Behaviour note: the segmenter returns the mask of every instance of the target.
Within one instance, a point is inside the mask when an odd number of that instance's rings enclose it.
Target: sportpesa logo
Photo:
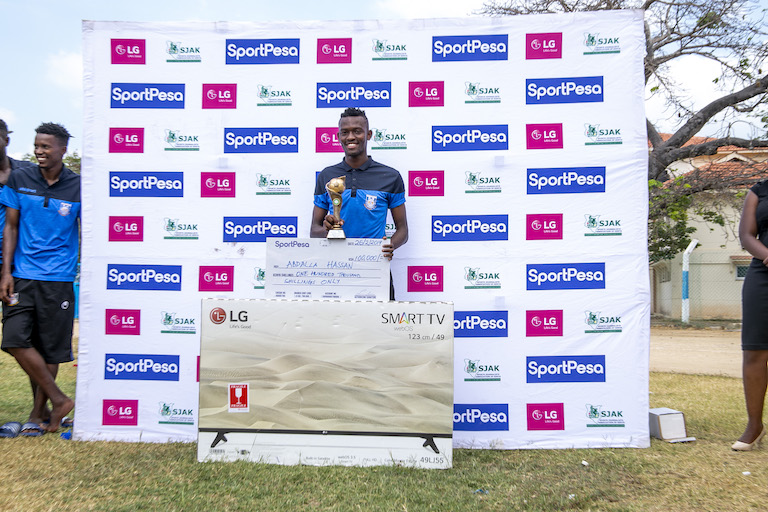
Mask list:
[[[599,263],[527,264],[527,290],[585,289],[605,289],[605,263]]]
[[[454,311],[454,338],[471,337],[507,337],[508,311]]]
[[[574,168],[533,168],[527,170],[527,194],[555,194],[578,193],[602,193],[606,191],[606,167],[576,167]]]
[[[164,109],[183,109],[185,105],[185,84],[171,84],[119,83],[111,83],[111,108],[141,108]]]
[[[455,431],[504,431],[509,430],[508,409],[508,404],[454,404],[454,410],[453,419]]]
[[[224,128],[224,153],[298,153],[298,128]]]
[[[109,264],[107,270],[107,289],[116,290],[144,290],[167,291],[181,291],[182,266],[178,265],[131,265]]]
[[[432,62],[468,61],[508,60],[508,34],[496,35],[437,36],[433,36],[432,57]]]
[[[110,197],[183,197],[183,172],[110,172]]]
[[[341,83],[317,83],[317,95],[316,108],[343,108],[352,104],[358,107],[391,107],[391,82],[345,82]]]
[[[489,150],[508,150],[508,125],[456,125],[454,126],[432,126],[432,151],[466,151]]]
[[[598,75],[593,77],[555,78],[539,79],[526,79],[526,104],[582,103],[587,102],[603,102],[603,77]]]
[[[297,217],[223,217],[224,229],[223,242],[265,242],[267,237],[283,237],[296,238],[297,234]]]
[[[226,44],[226,65],[271,64],[299,64],[300,39],[227,39]]]
[[[476,241],[499,240],[508,240],[508,215],[453,215],[449,216],[432,216],[432,241]]]
[[[605,382],[605,355],[585,355],[583,356],[535,356],[526,358],[527,383],[576,382]]]
[[[104,379],[109,380],[152,380],[179,381],[179,355],[151,355],[129,354],[105,354],[105,372]]]

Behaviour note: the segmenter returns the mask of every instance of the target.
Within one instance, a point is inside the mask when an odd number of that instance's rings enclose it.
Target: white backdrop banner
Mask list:
[[[195,441],[197,429],[201,304],[202,298],[265,299],[266,237],[301,238],[308,237],[316,172],[343,157],[336,135],[339,114],[349,105],[365,109],[373,132],[368,154],[400,171],[405,182],[410,239],[396,254],[391,265],[398,301],[449,301],[454,303],[454,443],[455,447],[500,448],[648,447],[649,286],[647,268],[647,145],[643,99],[644,38],[641,10],[520,17],[377,21],[168,23],[84,22],[85,134],[83,168],[83,232],[76,440]]]

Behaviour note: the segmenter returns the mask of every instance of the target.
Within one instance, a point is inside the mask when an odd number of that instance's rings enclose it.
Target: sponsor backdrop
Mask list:
[[[160,23],[84,22],[86,126],[83,169],[83,258],[76,438],[136,441],[196,440],[201,298],[263,298],[266,237],[308,238],[316,172],[343,157],[336,135],[338,116],[347,105],[366,109],[373,134],[368,153],[400,171],[406,183],[410,239],[391,262],[398,299],[408,314],[410,301],[454,301],[455,364],[454,446],[481,448],[648,447],[649,285],[647,271],[647,149],[643,102],[643,24],[640,10],[531,17],[280,23]],[[418,336],[418,325],[402,324]]]

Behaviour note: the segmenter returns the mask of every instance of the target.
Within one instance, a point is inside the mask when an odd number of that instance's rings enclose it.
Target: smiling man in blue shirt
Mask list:
[[[79,252],[80,176],[64,166],[63,161],[70,135],[64,127],[53,123],[44,123],[36,129],[34,152],[39,164],[12,173],[0,196],[0,203],[6,206],[6,222],[2,244],[4,256],[0,276],[0,299],[4,301],[3,338],[0,347],[14,357],[30,378],[34,396],[34,405],[25,429],[33,430],[33,423],[55,433],[63,419],[74,407],[74,401],[63,393],[55,383],[59,364],[73,360],[71,344],[75,300],[73,286]],[[48,399],[53,407],[47,410]]]
[[[318,174],[314,196],[314,206],[310,233],[311,237],[326,237],[333,224],[340,220],[346,235],[352,238],[385,238],[387,212],[391,211],[395,231],[389,241],[381,247],[384,256],[391,260],[395,250],[408,241],[408,228],[405,207],[405,190],[402,178],[398,171],[373,160],[367,153],[367,142],[373,137],[365,112],[357,108],[347,108],[340,116],[338,137],[345,154],[344,159],[339,163],[325,168]],[[324,186],[332,179],[345,176],[345,189],[342,195],[341,219],[336,219],[332,213],[331,199]],[[394,300],[394,287],[390,285],[390,300]]]

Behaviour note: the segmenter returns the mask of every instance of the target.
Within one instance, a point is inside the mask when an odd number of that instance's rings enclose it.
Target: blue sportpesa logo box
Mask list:
[[[593,76],[591,77],[553,78],[526,79],[526,104],[553,104],[576,103],[603,102],[603,76]]]
[[[298,127],[277,127],[273,128],[250,127],[246,128],[224,128],[224,153],[298,153]]]
[[[351,105],[358,107],[391,107],[391,82],[345,82],[335,83],[330,82],[326,83],[317,83],[317,91],[316,108],[345,108]]]
[[[185,105],[185,84],[151,83],[111,83],[111,108],[139,108],[162,109],[183,109]]]
[[[224,217],[223,220],[224,231],[223,242],[265,242],[267,237],[278,237],[297,238],[297,217]]]
[[[483,61],[508,60],[508,34],[495,34],[493,35],[469,35],[447,36],[433,36],[432,43],[432,62]]]
[[[527,290],[551,290],[574,289],[605,289],[605,262],[598,263],[527,264],[526,269],[526,278]]]
[[[509,431],[508,404],[454,404],[453,425],[454,431]]]
[[[477,241],[500,240],[508,240],[508,215],[464,215],[432,216],[432,241]]]
[[[299,64],[300,54],[300,39],[281,38],[283,39],[226,39],[226,65],[288,64]]]
[[[582,356],[532,356],[526,358],[526,371],[527,383],[587,382],[605,382],[605,355],[584,355]]]
[[[139,354],[107,354],[105,356],[105,380],[140,380],[163,381],[179,381],[179,355]]]
[[[508,125],[445,125],[445,126],[432,126],[432,151],[472,151],[495,150],[508,150]]]
[[[505,310],[501,311],[454,311],[454,338],[471,337],[507,337],[508,331],[508,311]]]
[[[110,173],[110,197],[183,197],[184,193],[183,187],[184,177],[183,172],[153,172],[119,171]]]
[[[166,291],[181,291],[182,265],[137,265],[109,264],[107,270],[107,289],[116,290],[143,290]]]
[[[533,168],[527,169],[527,194],[557,194],[580,193],[604,193],[606,189],[606,167],[594,167],[548,168]]]

